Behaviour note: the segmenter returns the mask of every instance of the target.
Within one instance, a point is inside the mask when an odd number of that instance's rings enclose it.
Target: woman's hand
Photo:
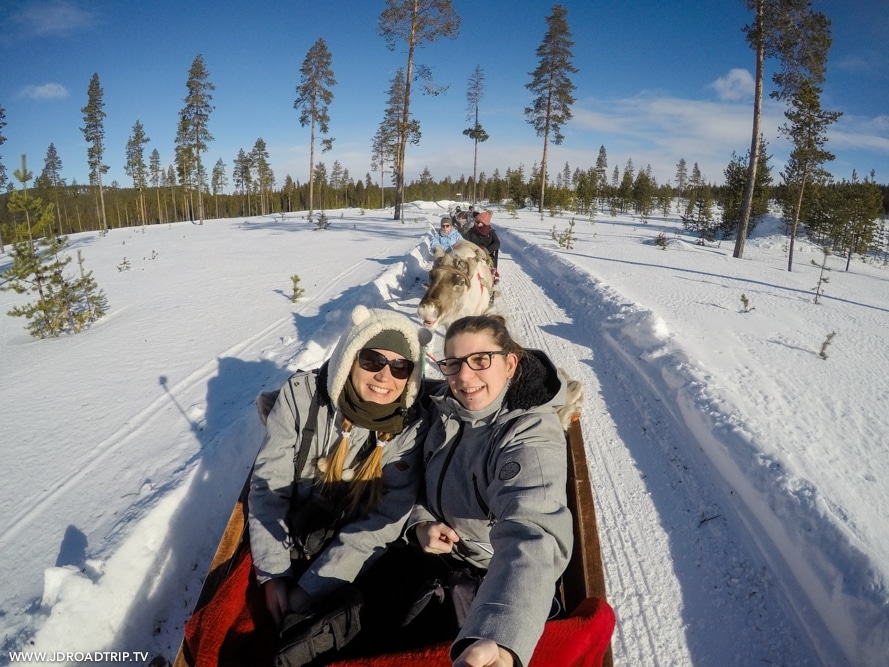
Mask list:
[[[279,624],[284,614],[290,611],[288,600],[287,584],[283,578],[274,578],[265,582],[262,586],[266,606],[273,618],[276,624]]]
[[[514,667],[514,660],[512,654],[491,640],[481,639],[467,647],[453,663],[453,667]]]
[[[445,524],[440,522],[425,522],[416,525],[414,531],[419,544],[423,551],[427,553],[440,554],[451,553],[455,544],[459,541],[459,537],[455,531]]]

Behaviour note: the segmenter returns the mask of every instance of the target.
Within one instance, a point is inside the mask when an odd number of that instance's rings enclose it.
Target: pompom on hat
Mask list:
[[[337,404],[350,374],[353,362],[360,350],[366,348],[390,350],[414,362],[414,367],[405,387],[405,405],[409,407],[414,403],[419,392],[422,369],[422,347],[431,341],[431,333],[424,328],[417,327],[408,317],[394,311],[379,309],[369,309],[362,305],[358,305],[352,311],[349,325],[337,344],[331,356],[328,367],[327,390],[332,401]]]

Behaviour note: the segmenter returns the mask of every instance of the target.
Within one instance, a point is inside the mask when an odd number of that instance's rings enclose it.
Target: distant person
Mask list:
[[[450,216],[441,216],[439,231],[433,233],[433,237],[429,248],[434,252],[436,248],[442,248],[446,253],[453,252],[453,246],[463,239],[459,231],[455,229]]]
[[[487,253],[494,277],[495,284],[499,282],[499,273],[497,269],[500,241],[495,231],[490,224],[492,216],[490,212],[486,210],[479,212],[475,219],[475,224],[462,236],[467,240],[477,245]]]

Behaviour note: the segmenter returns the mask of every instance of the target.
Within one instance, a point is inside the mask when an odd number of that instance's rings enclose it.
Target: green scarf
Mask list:
[[[344,389],[339,401],[339,406],[345,417],[353,423],[369,430],[384,433],[399,434],[404,428],[405,399],[404,391],[396,403],[386,404],[380,404],[362,400],[358,394],[349,378],[345,384]]]

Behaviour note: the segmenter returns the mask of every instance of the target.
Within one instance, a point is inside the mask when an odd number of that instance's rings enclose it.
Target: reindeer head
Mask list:
[[[469,314],[476,308],[471,299],[474,289],[479,289],[477,273],[478,261],[475,257],[465,258],[454,255],[445,254],[436,257],[429,275],[429,286],[418,308],[418,313],[425,327],[432,329],[440,325],[446,326],[465,314]]]

